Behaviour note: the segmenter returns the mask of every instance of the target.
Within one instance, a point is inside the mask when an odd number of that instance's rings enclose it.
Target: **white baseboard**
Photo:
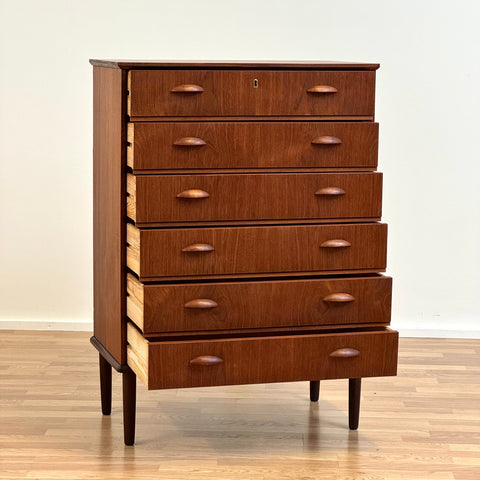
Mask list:
[[[91,332],[93,329],[93,324],[92,320],[77,321],[35,320],[25,320],[21,319],[13,320],[4,320],[0,319],[0,330],[35,330],[58,331],[87,331]],[[451,330],[429,329],[404,329],[400,327],[398,328],[401,337],[434,338],[455,338],[480,339],[480,330]]]
[[[68,321],[46,320],[32,320],[18,319],[12,320],[0,319],[0,330],[34,330],[57,331],[84,331],[93,332],[93,322],[91,319],[82,321],[76,320]]]
[[[480,339],[480,330],[450,330],[428,329],[405,329],[399,328],[400,337],[430,338],[437,338]]]

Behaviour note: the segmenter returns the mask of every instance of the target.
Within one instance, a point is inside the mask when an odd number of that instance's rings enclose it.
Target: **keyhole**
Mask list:
[[[253,87],[256,88],[258,88],[258,79],[254,79],[253,83]]]

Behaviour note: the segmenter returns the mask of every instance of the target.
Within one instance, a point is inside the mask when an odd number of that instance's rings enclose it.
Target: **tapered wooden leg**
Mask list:
[[[358,429],[359,421],[360,404],[361,390],[361,378],[350,378],[349,381],[349,427],[352,431]]]
[[[100,380],[101,401],[102,411],[103,415],[111,415],[112,390],[112,368],[110,364],[105,360],[101,354],[99,354]]]
[[[124,432],[124,441],[125,445],[133,445],[135,438],[135,424],[136,402],[136,375],[129,367],[122,375],[123,391],[123,410]]]
[[[316,380],[317,381],[310,381],[310,400],[313,402],[317,402],[319,399],[319,395],[320,381]]]

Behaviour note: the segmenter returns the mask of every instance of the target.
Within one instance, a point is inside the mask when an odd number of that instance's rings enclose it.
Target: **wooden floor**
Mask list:
[[[359,431],[351,432],[347,426],[347,380],[322,381],[320,403],[309,403],[308,382],[157,391],[148,392],[138,383],[137,440],[135,447],[123,446],[120,375],[114,372],[113,385],[114,392],[112,416],[103,418],[100,411],[96,350],[88,343],[89,334],[80,332],[0,332],[0,479],[130,479],[240,479],[351,480],[480,479],[480,340],[422,339],[401,339],[399,377],[364,379]]]

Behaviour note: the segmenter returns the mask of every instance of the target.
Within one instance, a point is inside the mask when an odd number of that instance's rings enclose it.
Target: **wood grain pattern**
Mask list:
[[[149,355],[148,346],[143,338],[143,337],[130,334],[130,339],[126,348],[127,350],[128,364],[144,384],[148,381],[148,373]],[[127,323],[127,337],[128,335],[128,330],[132,328],[131,324]]]
[[[128,175],[128,216],[141,225],[164,222],[262,220],[368,218],[377,219],[381,218],[382,190],[382,173],[313,173],[297,174],[187,175],[158,175],[138,176]],[[320,189],[342,189],[344,195],[333,195],[321,194]]]
[[[127,274],[127,281],[126,286],[127,290],[126,307],[126,314],[135,324],[143,329],[144,321],[145,290],[143,284],[136,279],[132,274]]]
[[[395,375],[397,367],[396,354],[398,350],[398,333],[389,329],[343,333],[326,333],[318,335],[298,335],[271,337],[234,338],[219,340],[148,342],[132,324],[128,324],[127,335],[128,342],[135,345],[141,343],[140,351],[148,350],[148,358],[144,360],[148,368],[146,385],[148,389],[192,387],[237,384],[310,380],[308,379],[351,378]],[[198,365],[194,366],[190,365],[190,360],[207,355],[224,360],[207,366]],[[355,357],[334,357],[329,354],[342,348],[356,349],[360,353]],[[132,361],[131,368],[135,371],[137,363]],[[140,356],[133,345],[128,354],[132,350]]]
[[[129,75],[129,92],[128,113],[131,118],[164,116],[257,115],[374,115],[375,72],[371,71],[350,72],[346,71],[290,71],[168,70],[164,71],[148,70],[130,70]],[[171,93],[171,88],[184,84],[194,84],[203,88],[203,92],[192,94]],[[308,94],[307,90],[318,84],[331,85],[337,89],[336,93],[321,95]],[[253,80],[258,79],[258,88],[253,87]]]
[[[127,246],[127,266],[140,276],[141,281],[158,279],[175,276],[198,276],[272,273],[289,272],[307,272],[330,273],[334,272],[371,270],[384,271],[386,263],[387,224],[366,224],[272,226],[262,227],[236,227],[164,229],[144,230],[129,224],[127,230],[127,243],[136,243],[138,236],[140,245],[138,252]],[[320,248],[321,244],[330,239],[342,238],[352,243],[350,248]],[[215,251],[188,253],[182,252],[183,247],[197,243],[208,244],[214,247]],[[139,257],[134,256],[139,252]]]
[[[94,314],[94,334],[97,339],[121,365],[126,362],[125,297],[125,229],[124,219],[126,215],[125,198],[125,171],[126,153],[122,143],[126,133],[126,126],[123,120],[125,113],[125,72],[108,68],[94,67],[93,110],[93,226]]]
[[[274,327],[287,327],[296,328],[309,325],[320,325],[389,324],[390,318],[392,280],[386,276],[347,278],[234,282],[224,282],[168,285],[142,284],[130,273],[127,277],[127,316],[146,334],[161,332],[193,332],[197,330],[219,330]],[[209,308],[186,308],[187,304],[196,299],[207,299],[215,304]],[[335,295],[348,295],[350,301],[338,303],[331,299]]]
[[[185,480],[316,479],[327,480],[351,479],[390,480],[477,480],[480,455],[480,406],[478,399],[480,388],[480,340],[466,339],[400,338],[398,377],[373,377],[362,380],[361,429],[357,432],[348,431],[348,380],[322,381],[319,403],[310,403],[308,382],[278,383],[148,391],[138,381],[137,404],[137,444],[133,449],[123,446],[121,403],[121,375],[113,374],[112,416],[104,417],[99,413],[98,356],[88,341],[91,332],[39,331],[2,331],[0,336],[1,461],[0,478],[4,480],[44,479],[49,480],[92,480],[102,478],[113,480]]]
[[[140,246],[140,241],[141,237],[140,230],[134,227],[130,224],[127,224],[126,251],[126,263],[129,268],[136,272],[140,270],[140,266],[141,262],[142,254]]]
[[[177,122],[164,123],[128,123],[129,144],[127,155],[128,163],[136,173],[147,173],[152,170],[172,169],[176,170],[228,168],[238,169],[257,168],[327,168],[331,167],[344,168],[363,167],[373,169],[377,167],[378,143],[378,124],[371,122],[191,122]],[[341,139],[341,144],[319,144],[311,143],[325,137]],[[195,146],[182,146],[176,145],[181,139],[198,138]],[[198,145],[200,139],[206,145]]]

